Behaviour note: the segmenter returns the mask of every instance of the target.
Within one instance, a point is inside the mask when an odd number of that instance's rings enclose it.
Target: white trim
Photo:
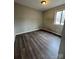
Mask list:
[[[26,31],[14,34],[16,35],[14,36],[21,34],[30,32],[35,31],[40,29],[34,29],[31,31]]]

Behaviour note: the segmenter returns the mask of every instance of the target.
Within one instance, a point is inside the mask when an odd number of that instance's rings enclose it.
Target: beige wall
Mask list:
[[[65,59],[65,24],[62,31],[62,34],[60,46],[58,55],[58,59]]]
[[[59,6],[48,10],[43,12],[42,14],[42,12],[28,7],[21,5],[20,5],[16,3],[13,5],[15,5],[14,10],[14,21],[15,25],[14,23],[15,31],[15,35],[28,32],[40,29],[40,28],[45,29],[58,34],[61,35],[62,30],[63,26],[59,25],[55,25],[54,23],[54,19],[55,13],[57,10],[63,10],[64,9],[64,5]]]
[[[54,22],[55,12],[61,10],[65,9],[64,8],[64,5],[63,5],[56,7],[48,10],[44,12],[43,13],[43,24],[42,28],[46,30],[49,30],[50,31],[58,34],[61,35],[63,27],[64,26],[59,25],[55,25]]]
[[[32,31],[37,30],[41,27],[42,21],[42,12],[40,11],[38,11],[34,9],[24,6],[20,5],[16,3],[13,5],[15,5],[14,10],[14,21],[15,25],[14,23],[15,31],[15,35],[28,32]]]

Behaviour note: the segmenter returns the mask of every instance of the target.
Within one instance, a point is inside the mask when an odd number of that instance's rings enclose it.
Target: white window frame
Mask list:
[[[63,25],[65,24],[61,24],[61,20],[60,19],[60,24],[56,24],[56,18],[57,12],[62,11],[66,11],[64,10],[56,10],[54,18],[54,24],[57,25]],[[62,16],[61,17],[62,19]],[[64,20],[65,22],[65,19]]]

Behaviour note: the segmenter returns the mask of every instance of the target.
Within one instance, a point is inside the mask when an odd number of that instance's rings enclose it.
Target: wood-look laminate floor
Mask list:
[[[57,59],[59,48],[61,39],[59,37],[47,32],[43,31],[36,31],[32,32],[19,35],[16,36],[14,46],[14,59]]]

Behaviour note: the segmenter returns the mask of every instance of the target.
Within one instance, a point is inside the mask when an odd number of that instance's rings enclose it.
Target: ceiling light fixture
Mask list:
[[[41,2],[42,5],[46,5],[46,1],[44,0],[42,1]]]

